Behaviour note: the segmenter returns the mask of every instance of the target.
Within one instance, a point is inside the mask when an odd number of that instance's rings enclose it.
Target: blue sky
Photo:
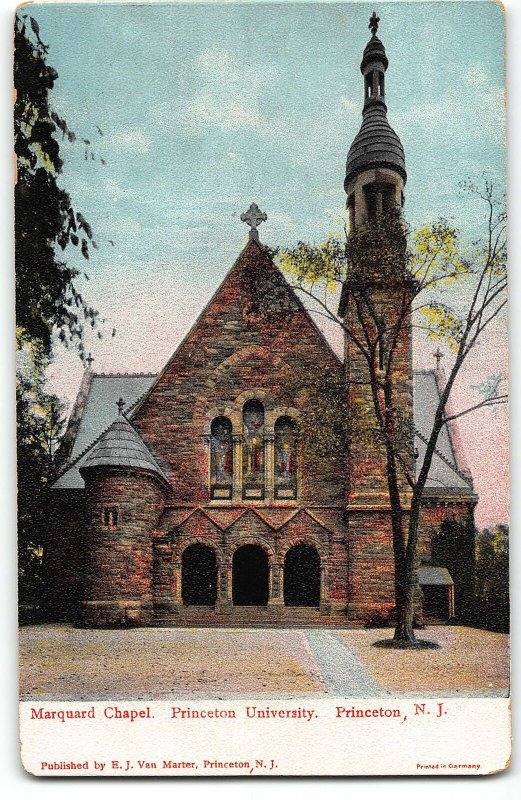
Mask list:
[[[255,200],[269,217],[260,230],[262,242],[286,247],[300,240],[320,241],[331,231],[340,230],[345,206],[343,182],[347,149],[360,127],[363,87],[359,66],[363,49],[369,38],[368,21],[374,6],[381,20],[379,31],[390,61],[386,82],[388,117],[404,144],[408,175],[405,212],[409,223],[417,228],[443,213],[471,235],[479,229],[479,208],[459,191],[458,182],[487,170],[500,186],[505,180],[503,15],[495,2],[440,2],[426,3],[285,3],[73,4],[32,4],[28,10],[38,19],[42,39],[50,46],[48,60],[60,74],[50,100],[75,132],[91,140],[95,151],[107,164],[85,159],[82,146],[64,146],[63,184],[93,227],[100,246],[87,265],[72,247],[66,258],[87,271],[90,281],[80,280],[81,289],[117,334],[89,340],[98,371],[159,370],[231,266],[246,241],[247,229],[238,217]],[[53,387],[70,400],[76,392],[83,368],[75,355],[59,351],[51,373]],[[496,338],[490,350],[501,354],[489,371],[505,368],[506,342]],[[467,382],[477,382],[471,364]]]

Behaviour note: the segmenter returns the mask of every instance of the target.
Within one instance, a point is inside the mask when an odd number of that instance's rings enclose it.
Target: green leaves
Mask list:
[[[436,301],[432,301],[419,309],[419,314],[423,317],[422,328],[433,341],[444,341],[452,351],[457,352],[465,327],[465,319],[459,316],[455,311],[441,303]]]
[[[338,283],[345,279],[347,266],[346,259],[346,243],[335,236],[330,236],[326,241],[318,246],[300,242],[291,250],[284,250],[279,252],[279,265],[282,271],[290,276],[294,276],[298,283],[309,285],[321,284],[328,289],[334,289]]]
[[[76,138],[64,119],[49,106],[49,91],[58,77],[57,72],[46,63],[48,49],[41,40],[38,22],[26,14],[17,17],[15,24],[15,48],[14,71],[16,98],[14,113],[15,150],[17,157],[17,182],[15,188],[16,303],[17,322],[27,339],[39,343],[47,354],[51,353],[53,330],[64,345],[76,347],[81,356],[83,348],[83,317],[92,319],[90,307],[76,291],[74,283],[80,271],[69,267],[58,256],[60,250],[66,252],[68,246],[79,247],[83,257],[89,259],[91,246],[97,248],[91,226],[82,214],[73,207],[69,194],[58,186],[57,179],[63,164],[60,154],[59,139],[74,142]],[[83,314],[78,316],[73,309],[78,307],[78,297]]]

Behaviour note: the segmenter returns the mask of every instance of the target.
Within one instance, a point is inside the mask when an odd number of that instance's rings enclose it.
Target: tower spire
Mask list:
[[[347,204],[350,217],[350,229],[354,230],[357,225],[363,225],[383,212],[403,205],[404,198],[403,191],[407,178],[404,151],[398,136],[388,122],[385,89],[385,74],[389,65],[384,45],[377,35],[380,19],[374,10],[368,23],[372,35],[364,50],[360,67],[364,83],[364,101],[362,111],[362,125],[348,152],[344,185],[348,198]]]

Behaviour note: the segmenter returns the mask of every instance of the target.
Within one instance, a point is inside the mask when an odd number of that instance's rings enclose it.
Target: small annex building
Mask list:
[[[352,441],[349,452],[330,431],[342,430],[347,367],[352,373],[356,358],[346,343],[345,362],[338,357],[259,239],[257,227],[265,217],[254,204],[244,216],[251,228],[248,242],[201,315],[159,374],[97,374],[90,358],[58,454],[59,471],[52,488],[52,522],[46,547],[51,604],[58,616],[93,626],[132,625],[328,625],[388,616],[394,605],[393,551],[388,500],[371,449]],[[433,545],[444,526],[461,535],[462,549],[473,539],[476,496],[454,424],[441,433],[429,478],[422,516],[418,578],[423,594],[424,614],[446,619],[462,612],[471,590],[472,573],[461,565],[472,562],[472,553],[452,548],[450,558]],[[388,59],[375,28],[363,56],[364,105],[362,126],[349,151],[345,182],[351,227],[366,225],[389,203],[402,207],[407,174],[402,144],[388,122],[383,81]],[[411,415],[417,451],[421,455],[443,381],[442,368],[412,372],[412,330],[406,329],[398,377],[403,383],[404,410]],[[307,416],[319,414],[317,436],[302,436]],[[342,297],[340,315],[349,314],[349,299]],[[326,399],[318,375],[328,375]]]

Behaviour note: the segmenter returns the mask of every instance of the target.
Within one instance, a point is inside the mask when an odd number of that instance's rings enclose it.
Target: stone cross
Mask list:
[[[377,16],[375,11],[373,11],[373,13],[371,17],[370,18],[369,26],[368,26],[371,31],[373,36],[375,37],[378,29],[378,24],[381,18],[377,17]]]
[[[439,370],[440,366],[440,362],[444,355],[440,350],[439,345],[433,355],[436,361],[436,369]]]
[[[249,239],[252,240],[259,241],[257,226],[267,219],[267,214],[261,211],[255,203],[252,203],[247,212],[242,213],[240,217],[241,221],[245,222],[250,226]]]
[[[125,402],[122,397],[120,397],[116,404],[118,409],[118,415],[122,415],[123,407],[125,406]]]
[[[90,369],[94,360],[94,359],[89,351],[88,357],[85,360],[87,364],[89,369]]]

